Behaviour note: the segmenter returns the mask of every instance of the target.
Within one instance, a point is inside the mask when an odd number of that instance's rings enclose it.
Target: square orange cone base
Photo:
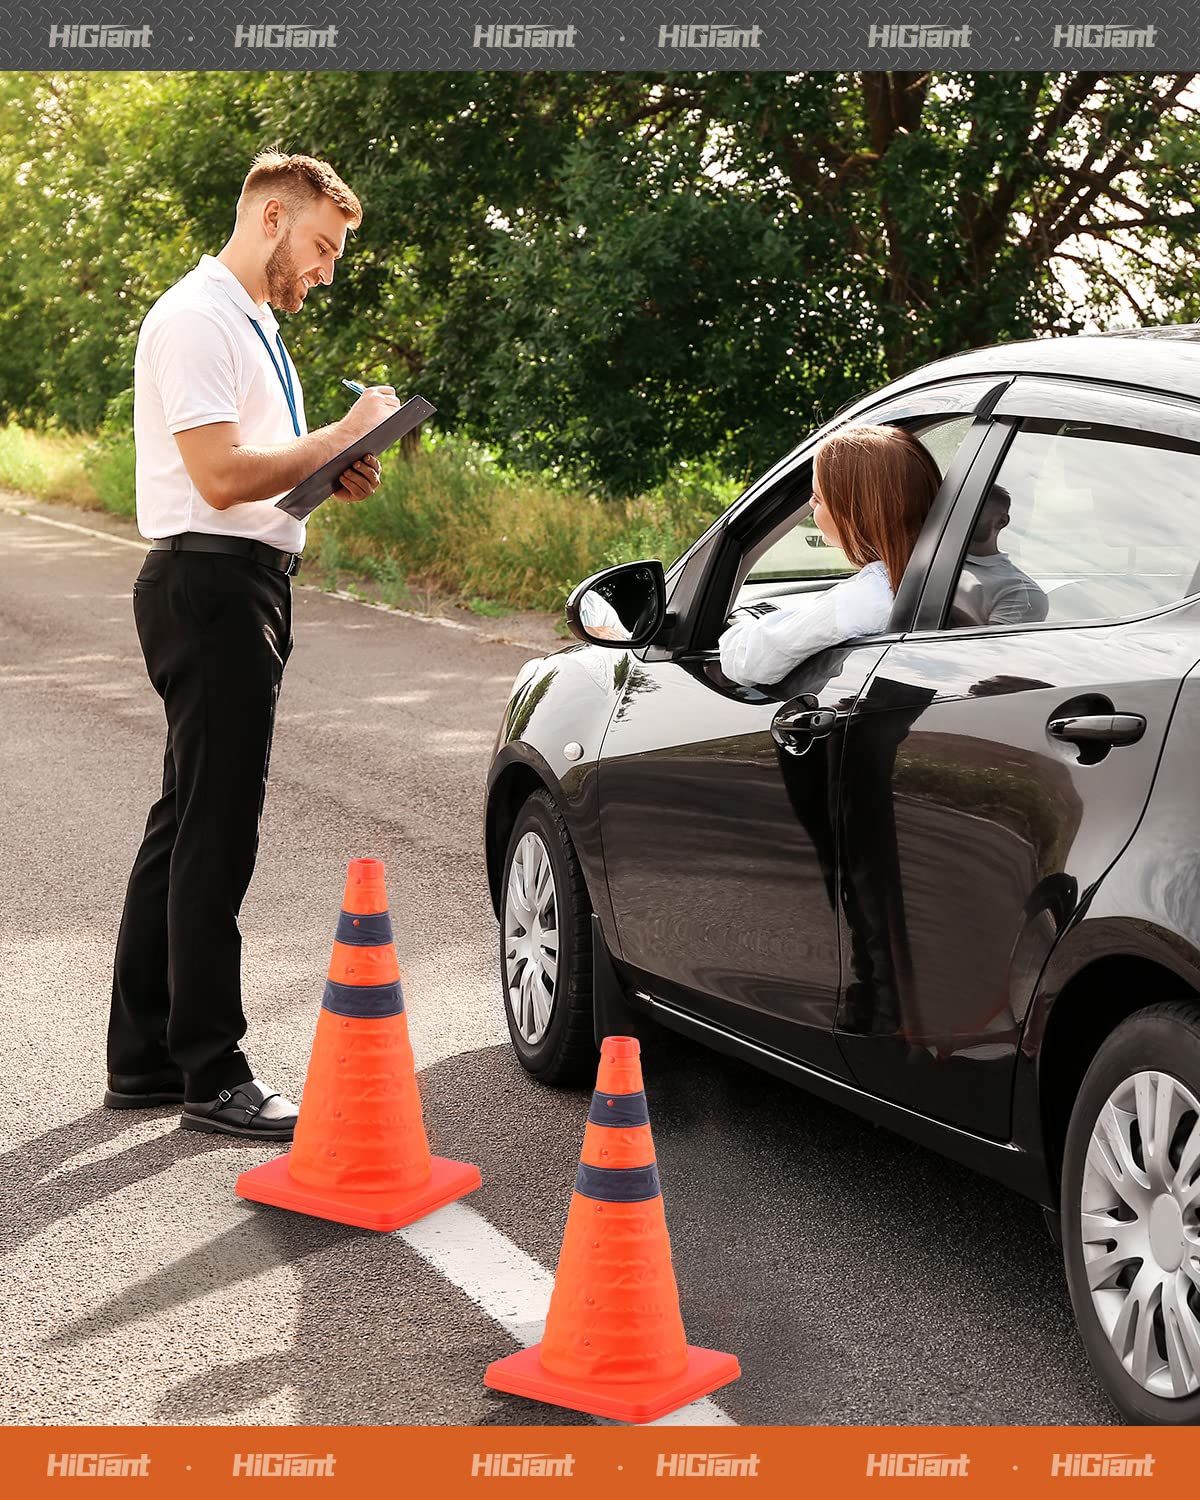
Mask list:
[[[597,1416],[633,1423],[649,1423],[706,1395],[741,1376],[739,1362],[734,1355],[687,1345],[688,1362],[685,1370],[671,1380],[614,1384],[567,1379],[547,1371],[541,1363],[539,1344],[492,1363],[485,1372],[484,1382],[489,1388]]]
[[[343,1190],[333,1191],[310,1187],[295,1181],[289,1173],[288,1153],[238,1176],[235,1191],[242,1198],[341,1223],[385,1232],[407,1225],[482,1186],[479,1169],[473,1165],[433,1156],[430,1180],[407,1193],[359,1193]]]

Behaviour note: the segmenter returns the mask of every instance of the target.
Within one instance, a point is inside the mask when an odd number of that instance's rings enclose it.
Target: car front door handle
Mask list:
[[[1146,730],[1146,720],[1142,715],[1119,713],[1072,716],[1051,719],[1047,726],[1048,733],[1055,738],[1078,744],[1128,745],[1139,741]]]
[[[838,716],[835,710],[819,708],[804,708],[780,711],[771,724],[772,737],[784,748],[794,753],[802,753],[815,738],[826,736],[832,731]]]

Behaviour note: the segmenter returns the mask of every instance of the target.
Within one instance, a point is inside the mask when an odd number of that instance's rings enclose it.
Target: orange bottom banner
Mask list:
[[[522,1426],[518,1427],[247,1427],[9,1428],[3,1432],[3,1471],[8,1492],[15,1496],[120,1490],[136,1496],[207,1497],[299,1490],[307,1495],[410,1495],[428,1484],[438,1500],[530,1489],[537,1494],[612,1497],[701,1489],[717,1495],[727,1489],[766,1496],[908,1494],[919,1490],[948,1495],[1067,1495],[1080,1492],[1194,1495],[1198,1447],[1194,1430],[1126,1427],[1074,1428],[811,1428]]]

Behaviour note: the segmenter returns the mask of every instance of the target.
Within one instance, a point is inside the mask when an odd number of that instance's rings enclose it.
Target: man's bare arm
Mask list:
[[[355,440],[369,432],[401,404],[390,387],[373,387],[363,394],[340,420],[287,443],[261,447],[242,445],[238,422],[212,423],[174,433],[186,469],[206,503],[221,511],[236,505],[269,498],[289,490]]]

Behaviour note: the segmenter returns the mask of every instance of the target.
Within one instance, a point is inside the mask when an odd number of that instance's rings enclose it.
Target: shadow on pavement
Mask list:
[[[740,1063],[655,1029],[643,1044],[646,1084],[685,1323],[691,1342],[737,1353],[745,1374],[715,1398],[741,1423],[1108,1423],[1115,1420],[1082,1355],[1058,1257],[1035,1205],[952,1163]],[[570,1423],[587,1419],[482,1390],[483,1367],[515,1346],[502,1329],[395,1235],[381,1235],[257,1206],[206,1244],[141,1280],[53,1336],[47,1347],[70,1347],[286,1265],[295,1282],[281,1309],[277,1288],[261,1298],[261,1317],[286,1320],[284,1349],[195,1370],[157,1400],[155,1421],[231,1421],[264,1399],[287,1392],[289,1420],[304,1423]],[[485,1181],[470,1205],[545,1267],[556,1265],[591,1090],[541,1088],[522,1072],[507,1046],[447,1058],[421,1075],[426,1120],[433,1151],[478,1162]],[[212,1146],[213,1139],[171,1131],[37,1186],[40,1176],[127,1128],[127,1120],[99,1109],[0,1159],[7,1187],[2,1225],[11,1242]]]
[[[292,1265],[315,1252],[342,1245],[346,1240],[364,1236],[367,1232],[319,1220],[254,1214],[107,1301],[100,1310],[68,1324],[45,1341],[48,1348],[70,1346],[114,1332],[133,1320],[164,1313],[201,1296],[233,1287],[279,1265]]]
[[[183,1158],[203,1153],[221,1144],[220,1139],[172,1129],[93,1162],[60,1173],[56,1171],[75,1156],[103,1145],[142,1122],[159,1117],[165,1121],[179,1110],[115,1111],[101,1106],[0,1156],[0,1180],[6,1189],[0,1203],[0,1246],[9,1253],[60,1219],[167,1170]],[[41,1180],[55,1172],[48,1182]]]

